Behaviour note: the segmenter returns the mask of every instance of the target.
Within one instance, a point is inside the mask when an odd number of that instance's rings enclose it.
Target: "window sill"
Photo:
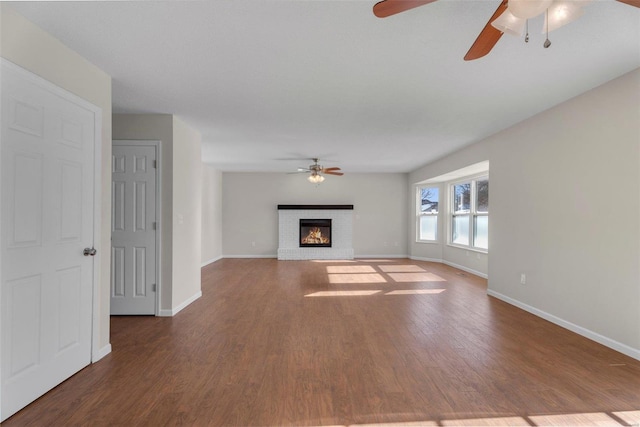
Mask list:
[[[447,246],[454,248],[473,252],[480,253],[488,255],[490,251],[486,250],[472,247],[447,243]]]
[[[415,243],[422,244],[440,244],[440,242],[436,240],[416,240]]]

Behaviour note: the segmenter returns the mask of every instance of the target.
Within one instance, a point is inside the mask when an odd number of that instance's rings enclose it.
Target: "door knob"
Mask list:
[[[92,247],[93,248],[85,248],[83,252],[83,255],[86,256],[95,256],[97,252],[97,250],[96,249]]]

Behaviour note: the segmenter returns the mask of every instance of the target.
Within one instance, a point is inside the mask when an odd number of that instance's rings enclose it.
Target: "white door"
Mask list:
[[[144,145],[123,145],[115,140],[112,149],[112,239],[111,270],[111,315],[155,315],[156,303],[156,165],[157,159],[156,146]]]
[[[88,103],[6,61],[2,61],[1,82],[1,196],[0,200],[1,292],[1,419],[5,419],[91,362],[93,272],[95,257],[82,255],[84,247],[92,248],[94,240],[94,153],[96,113],[87,107]]]

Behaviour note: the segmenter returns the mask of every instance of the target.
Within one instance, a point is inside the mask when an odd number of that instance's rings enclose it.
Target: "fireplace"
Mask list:
[[[353,205],[282,205],[277,205],[278,213],[278,260],[350,260],[354,258],[353,241]],[[307,219],[316,219],[321,218],[322,220],[331,219],[331,236],[328,235],[328,230],[324,230],[330,242],[324,246],[308,246],[301,244],[301,220],[305,227]],[[316,223],[315,227],[329,226],[329,223],[317,224],[317,220],[312,221]],[[307,229],[302,235],[304,237],[308,235],[311,230]]]
[[[332,238],[331,234],[332,230],[332,219],[299,219],[299,226],[300,233],[299,246],[302,247],[332,247]]]

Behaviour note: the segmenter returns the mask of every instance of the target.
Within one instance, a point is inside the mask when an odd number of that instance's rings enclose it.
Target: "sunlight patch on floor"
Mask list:
[[[479,418],[471,419],[449,420],[443,420],[440,425],[445,426],[531,426],[524,418],[518,417],[496,417],[494,418]]]
[[[311,262],[318,263],[355,263],[358,261],[350,260],[310,260]]]
[[[438,294],[445,291],[445,289],[414,289],[412,290],[395,290],[387,293],[384,295],[411,295],[432,294]]]
[[[377,273],[362,273],[358,274],[328,274],[329,283],[334,284],[340,284],[363,283],[387,283],[386,279]]]
[[[412,282],[441,282],[447,280],[435,274],[431,273],[423,272],[425,273],[387,273],[394,281],[401,283]]]
[[[326,269],[328,274],[337,273],[375,273],[375,269],[370,266],[327,266]]]
[[[409,422],[387,423],[365,424],[352,424],[345,427],[421,427],[425,426],[426,427],[438,426],[442,425],[435,421],[422,421],[418,422]]]
[[[635,411],[628,411],[612,412],[613,415],[619,418],[628,424],[634,426],[640,425],[640,410]]]
[[[379,266],[380,270],[387,273],[394,272],[398,273],[403,272],[426,272],[422,267],[415,265],[383,265]]]
[[[578,413],[576,414],[541,415],[532,415],[528,417],[536,426],[616,426],[621,424],[619,422],[605,413]]]
[[[523,417],[496,417],[494,418],[457,419],[455,420],[428,421],[402,422],[366,424],[352,424],[347,427],[407,427],[430,426],[531,426]]]
[[[467,419],[448,419],[417,421],[407,421],[384,423],[351,424],[344,427],[406,427],[429,426],[530,426],[619,426],[624,425],[637,426],[640,419],[640,411],[622,411],[620,412],[610,412],[614,417],[618,417],[623,423],[603,412],[595,413],[577,413],[550,415],[529,415],[525,417],[516,416],[508,417],[491,417]]]
[[[320,291],[313,293],[305,295],[305,297],[325,297],[346,296],[367,296],[375,294],[381,292],[380,290],[362,290],[360,291],[356,290],[351,291]]]

